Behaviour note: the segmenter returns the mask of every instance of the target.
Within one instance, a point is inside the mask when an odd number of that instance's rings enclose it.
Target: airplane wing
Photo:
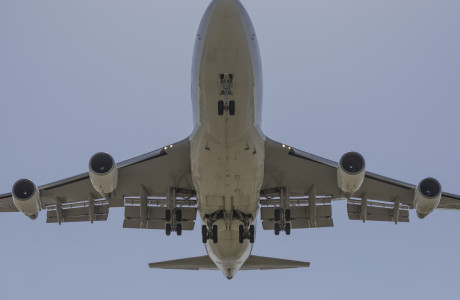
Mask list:
[[[331,200],[346,199],[339,187],[337,181],[337,171],[338,163],[276,142],[267,138],[265,142],[265,175],[261,195],[263,229],[273,229],[275,225],[275,211],[283,204],[281,200],[283,192],[289,194],[291,209],[290,216],[292,228],[326,227],[332,226]],[[364,221],[368,220],[402,222],[408,222],[408,210],[414,208],[414,197],[416,186],[366,171],[363,183],[359,190],[354,193],[352,197],[348,197],[348,214],[350,219]],[[460,196],[447,193],[442,193],[438,209],[460,209]],[[314,196],[314,208],[310,203]],[[310,219],[315,216],[315,220]]]
[[[85,173],[49,184],[38,187],[40,193],[41,209],[47,210],[47,222],[52,223],[57,222],[98,221],[107,219],[109,207],[125,207],[125,227],[132,228],[147,228],[164,229],[165,225],[164,212],[167,208],[166,201],[170,193],[170,189],[173,188],[178,197],[186,198],[191,207],[184,210],[184,230],[192,228],[196,213],[195,202],[193,202],[194,190],[191,176],[190,153],[190,145],[189,138],[134,158],[118,163],[118,183],[117,188],[110,198],[104,199],[94,188],[89,177],[89,173]],[[13,212],[18,211],[13,202],[12,193],[0,195],[0,212]],[[144,201],[147,208],[147,220],[142,220],[141,210]],[[140,221],[144,221],[141,227]]]

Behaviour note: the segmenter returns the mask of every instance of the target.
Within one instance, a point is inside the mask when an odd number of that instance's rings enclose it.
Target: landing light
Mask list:
[[[282,147],[285,148],[286,146],[287,145],[283,144]]]

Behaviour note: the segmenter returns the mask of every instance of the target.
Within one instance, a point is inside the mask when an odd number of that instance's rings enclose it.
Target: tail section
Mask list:
[[[305,268],[310,266],[309,262],[291,260],[258,256],[251,255],[242,266],[240,270],[271,270],[278,269],[301,268]],[[200,256],[198,257],[194,257],[182,259],[159,262],[149,264],[149,268],[170,269],[193,270],[219,270],[215,264],[210,258],[209,256]]]

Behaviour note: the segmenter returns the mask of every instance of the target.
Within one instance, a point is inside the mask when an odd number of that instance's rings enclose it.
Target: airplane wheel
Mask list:
[[[181,222],[182,220],[182,211],[180,209],[176,209],[178,210],[175,210],[175,217],[177,222]]]
[[[280,220],[281,215],[280,217],[281,212],[280,209],[275,209],[274,214],[274,216],[275,222],[279,222]]]
[[[167,209],[165,212],[165,216],[166,222],[170,222],[171,220],[171,210]]]
[[[285,227],[285,231],[286,235],[290,235],[291,231],[291,225],[290,223],[286,223]]]
[[[218,230],[217,225],[213,225],[212,231],[213,233],[213,238],[212,236],[213,242],[215,245],[218,241]]]
[[[180,223],[176,225],[176,230],[177,236],[181,236],[182,232],[182,223],[181,225]]]
[[[171,224],[169,223],[167,223],[165,229],[167,237],[168,236],[170,236],[172,229]]]
[[[232,99],[229,103],[229,114],[233,116],[234,114],[235,116],[235,101],[233,100]]]
[[[239,225],[239,243],[243,243],[244,241],[244,227],[243,225]]]
[[[221,100],[219,100],[218,103],[218,115],[223,115],[224,113],[224,102]]]
[[[208,238],[208,230],[206,225],[202,225],[202,240],[204,244],[207,242]]]
[[[274,227],[274,231],[275,235],[279,235],[280,231],[280,225],[279,223],[275,223]]]
[[[286,221],[290,221],[291,219],[291,211],[290,209],[286,209],[285,212],[285,219]]]
[[[255,239],[255,227],[254,225],[250,225],[249,231],[249,235],[250,243],[254,243]]]

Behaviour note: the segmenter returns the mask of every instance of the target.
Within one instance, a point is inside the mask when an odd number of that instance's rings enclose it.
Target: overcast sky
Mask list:
[[[243,0],[259,38],[264,75],[264,104],[262,128],[267,136],[311,153],[335,160],[349,150],[359,151],[365,157],[367,170],[415,184],[428,175],[437,178],[445,191],[460,194],[460,103],[460,2],[456,0],[320,1]],[[96,152],[105,150],[121,161],[182,139],[191,132],[190,71],[193,45],[197,28],[209,0],[143,1],[116,1],[0,0],[0,193],[9,192],[16,179],[28,177],[40,185],[87,171],[88,159]],[[311,261],[310,269],[239,272],[231,282],[218,272],[148,270],[148,262],[205,255],[199,230],[184,233],[182,237],[166,237],[163,231],[122,229],[123,209],[111,209],[108,221],[95,224],[47,224],[44,212],[34,222],[20,214],[0,214],[0,299],[155,299],[159,297],[232,299],[236,297],[320,299],[456,299],[458,295],[458,271],[460,267],[460,211],[437,211],[420,221],[412,211],[409,224],[349,221],[345,202],[333,204],[334,227],[295,231],[288,237],[259,229],[253,254]]]

